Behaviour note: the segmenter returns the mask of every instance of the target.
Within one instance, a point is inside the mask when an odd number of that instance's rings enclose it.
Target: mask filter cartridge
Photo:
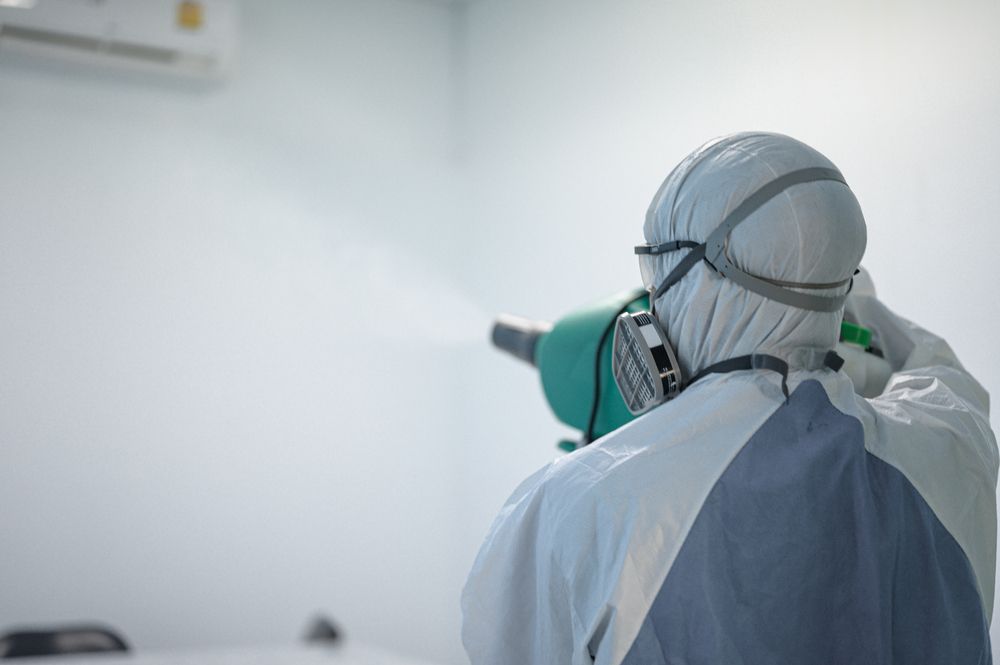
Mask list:
[[[657,320],[648,312],[626,313],[620,315],[616,321],[613,346],[612,371],[620,392],[629,411],[634,415],[639,415],[675,396],[680,390],[682,383],[681,372],[674,352]]]

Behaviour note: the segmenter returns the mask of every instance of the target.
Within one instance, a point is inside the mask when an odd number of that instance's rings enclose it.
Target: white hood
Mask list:
[[[753,353],[766,353],[787,360],[794,371],[806,362],[802,350],[830,350],[837,344],[843,309],[827,313],[801,309],[770,300],[715,273],[708,265],[701,261],[656,301],[657,315],[676,351],[686,378],[714,362]],[[829,283],[848,279],[860,263],[866,244],[866,226],[858,202],[848,187],[832,180],[796,184],[764,204],[731,232],[729,254],[740,269],[762,277],[800,283]],[[710,141],[683,160],[667,177],[651,203],[643,230],[648,244],[678,240],[704,242],[729,213],[760,187],[791,171],[812,167],[837,168],[819,152],[789,137],[770,133],[740,133]],[[680,250],[659,256],[655,278],[659,284],[689,250]],[[817,295],[843,294],[848,287],[804,291]]]

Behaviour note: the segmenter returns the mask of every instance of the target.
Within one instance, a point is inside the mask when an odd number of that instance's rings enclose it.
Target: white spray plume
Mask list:
[[[363,301],[361,308],[371,315],[380,317],[384,324],[373,327],[372,334],[395,343],[417,342],[443,345],[482,344],[488,337],[492,317],[481,308],[458,285],[417,254],[399,247],[353,242],[338,247],[335,260],[349,277],[352,289]]]

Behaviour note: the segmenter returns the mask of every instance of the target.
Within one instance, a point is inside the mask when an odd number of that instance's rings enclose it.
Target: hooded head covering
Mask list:
[[[679,362],[687,378],[717,361],[753,353],[764,353],[788,360],[792,370],[803,367],[808,350],[825,351],[836,346],[843,310],[824,312],[802,309],[766,298],[717,273],[702,260],[655,302],[656,315],[677,352]],[[739,269],[765,279],[823,285],[848,280],[860,263],[866,244],[866,227],[858,202],[849,188],[841,182],[822,180],[792,185],[753,212],[729,236],[728,256]],[[670,173],[651,202],[643,229],[647,243],[658,244],[678,240],[705,242],[726,216],[759,188],[792,171],[814,167],[837,169],[825,156],[791,137],[768,133],[739,133],[711,141],[690,154]],[[654,280],[658,286],[690,249],[658,255]],[[847,284],[838,288],[798,290],[816,295],[838,295],[847,292]]]

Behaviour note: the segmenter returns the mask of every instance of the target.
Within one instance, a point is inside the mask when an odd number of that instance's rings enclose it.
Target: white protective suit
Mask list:
[[[754,370],[707,375],[676,397],[609,435],[542,468],[517,487],[490,529],[463,591],[463,640],[473,665],[773,663],[988,663],[995,566],[997,446],[988,421],[988,394],[964,369],[944,341],[897,316],[871,296],[849,297],[847,305],[856,320],[870,329],[895,371],[879,398],[859,398],[844,373],[818,367],[811,359],[836,345],[843,310],[827,313],[794,308],[746,290],[700,262],[656,302],[656,312],[687,376],[720,360],[757,352],[788,360],[790,398],[785,401],[776,372]],[[850,189],[837,181],[796,184],[762,206],[733,231],[728,253],[739,268],[759,276],[801,283],[831,283],[849,277],[861,261],[866,239],[864,218]],[[690,155],[670,174],[650,205],[644,229],[649,244],[685,239],[700,242],[749,194],[782,174],[808,167],[835,168],[826,158],[798,141],[775,134],[747,133],[714,140]],[[661,281],[686,253],[661,255],[657,269]]]

